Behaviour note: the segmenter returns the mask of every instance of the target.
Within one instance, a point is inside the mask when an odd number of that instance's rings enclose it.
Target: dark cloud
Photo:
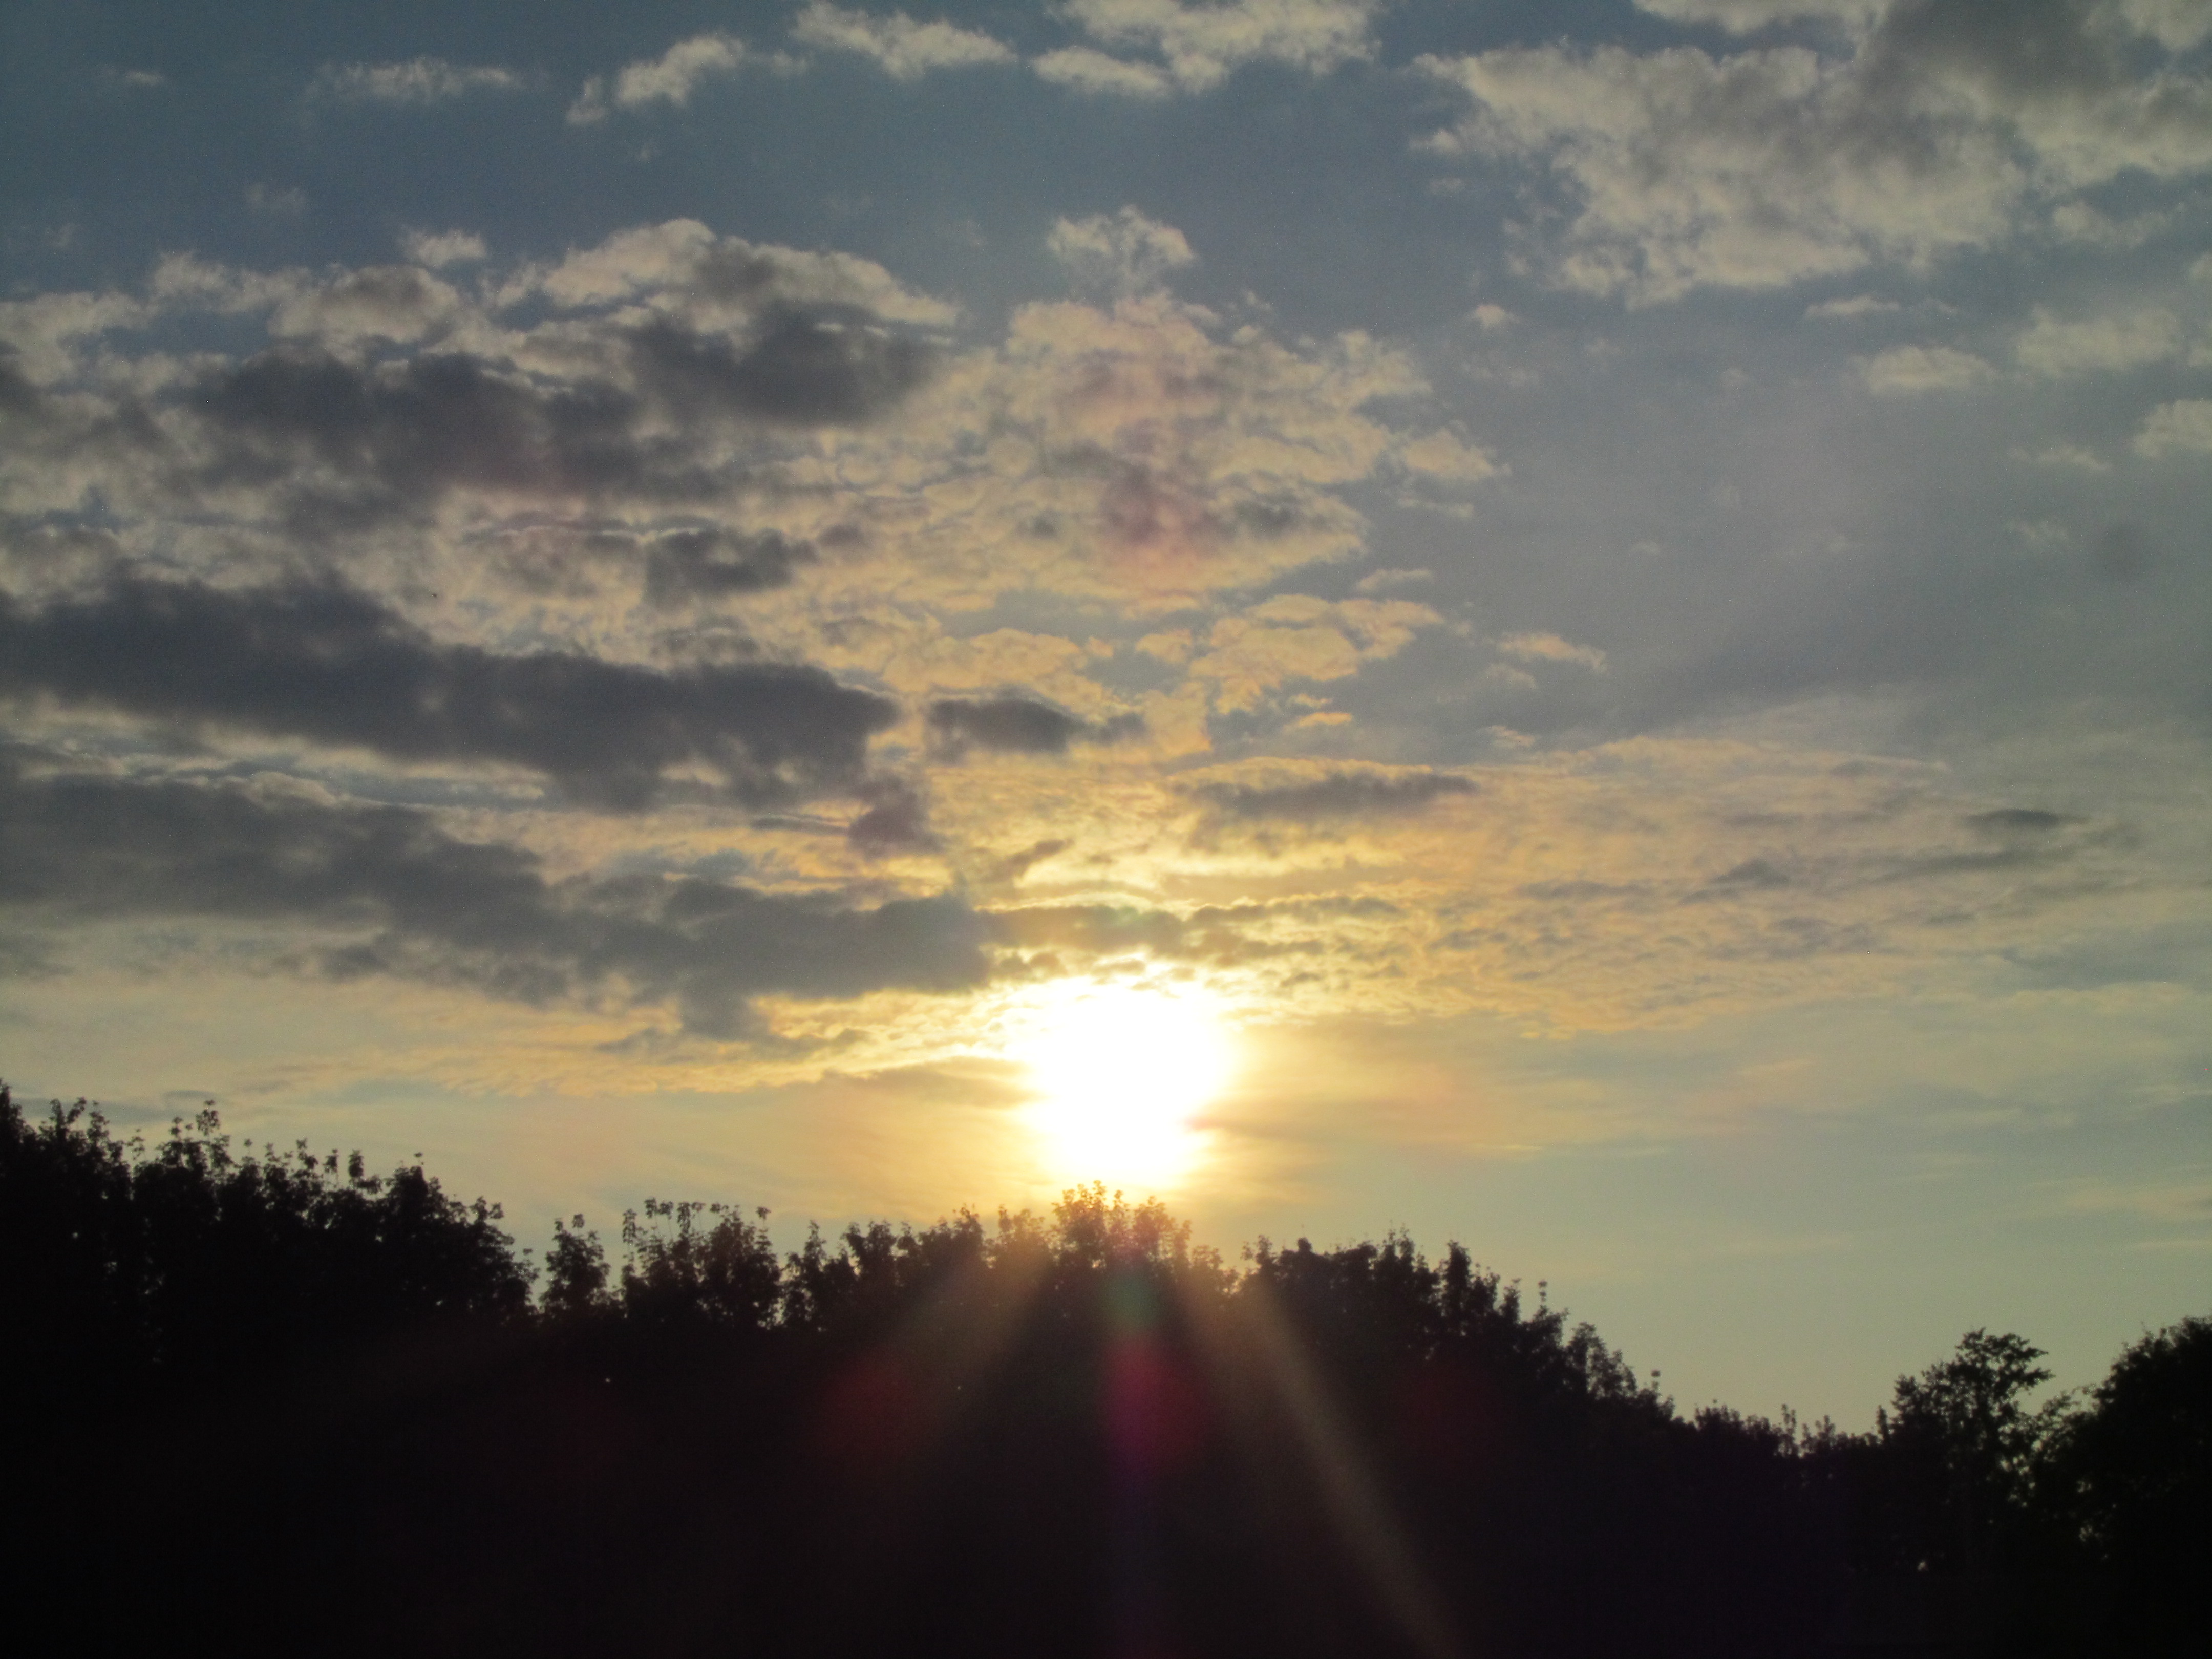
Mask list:
[[[769,308],[750,336],[740,342],[660,319],[636,329],[628,340],[638,381],[670,412],[684,420],[723,415],[793,426],[857,425],[887,412],[923,382],[935,357],[927,343],[886,328],[867,311],[850,306],[781,304]]]
[[[1405,816],[1419,811],[1442,796],[1475,794],[1479,787],[1473,781],[1453,774],[1424,773],[1394,775],[1344,772],[1293,784],[1270,786],[1206,783],[1191,792],[1206,802],[1220,819],[1256,823],[1310,823],[1338,819]]]
[[[989,879],[1000,882],[1017,882],[1030,870],[1066,850],[1071,844],[1066,839],[1054,838],[1038,841],[1029,847],[996,860],[989,867]]]
[[[995,751],[1039,754],[1062,754],[1073,743],[1111,744],[1141,735],[1145,726],[1140,715],[1125,714],[1096,723],[1087,722],[1052,706],[1032,699],[1006,696],[985,699],[941,699],[930,704],[927,715],[932,735],[940,750],[954,757],[971,746]]]
[[[814,561],[817,556],[811,543],[787,538],[773,531],[747,535],[715,528],[667,532],[646,543],[644,594],[648,605],[672,610],[688,602],[764,591],[789,584],[797,567]]]
[[[1170,913],[1145,908],[1103,905],[1038,906],[994,914],[988,919],[993,941],[1018,949],[1074,950],[1096,957],[1143,952],[1164,957],[1180,955],[1185,945],[1185,926],[1182,920]]]
[[[2080,821],[2069,816],[2039,809],[2003,808],[1969,815],[1964,821],[1969,827],[1986,834],[2005,837],[2022,836],[2039,836],[2049,835]]]
[[[455,840],[418,809],[340,804],[229,787],[39,773],[18,757],[0,757],[0,904],[47,924],[72,919],[196,916],[316,925],[363,935],[314,959],[322,971],[339,978],[379,973],[468,986],[494,995],[540,1004],[573,1000],[676,1005],[689,1030],[729,1036],[745,1029],[747,1000],[760,994],[840,1000],[891,988],[950,993],[985,979],[985,921],[951,895],[857,908],[834,895],[778,895],[705,878],[647,874],[551,883],[526,849]]]
[[[1707,885],[1711,890],[1767,890],[1791,885],[1791,877],[1767,860],[1755,857],[1739,864],[1713,878]]]
[[[179,483],[285,489],[294,496],[293,513],[366,522],[426,510],[453,487],[571,497],[643,487],[658,474],[660,494],[670,495],[679,457],[640,436],[642,411],[635,397],[608,383],[548,386],[464,354],[435,352],[396,362],[362,363],[307,349],[282,347],[216,372],[193,388],[185,402],[202,427],[209,453],[179,468]]]
[[[775,428],[860,425],[890,410],[926,379],[936,358],[928,343],[886,327],[858,307],[774,307],[746,336],[701,331],[665,319],[605,334],[578,349],[579,372],[564,381],[529,374],[461,351],[435,350],[394,361],[362,362],[309,346],[282,345],[207,374],[186,394],[183,405],[197,422],[196,442],[181,448],[154,430],[149,410],[121,404],[179,495],[210,486],[277,489],[295,521],[344,525],[422,514],[455,488],[580,499],[623,494],[672,504],[708,500],[728,482],[710,448],[730,422]],[[0,398],[21,402],[18,389],[0,384]]]
[[[0,693],[100,706],[187,726],[210,722],[321,743],[361,746],[403,761],[495,763],[541,772],[573,796],[602,805],[640,808],[660,793],[671,769],[696,765],[717,773],[736,799],[762,804],[851,785],[862,775],[868,738],[893,722],[896,706],[810,666],[757,663],[663,671],[562,653],[508,656],[434,640],[374,599],[337,585],[307,582],[238,591],[122,578],[96,596],[27,611],[0,595]]]
[[[927,826],[927,804],[917,790],[902,780],[886,778],[870,781],[859,790],[868,808],[847,828],[847,838],[855,848],[869,857],[934,850],[941,844]]]

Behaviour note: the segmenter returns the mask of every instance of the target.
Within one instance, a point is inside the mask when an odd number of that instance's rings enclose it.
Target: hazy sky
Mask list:
[[[1866,1422],[1889,1383],[1984,1323],[2036,1339],[2077,1383],[2145,1327],[2207,1310],[2212,1231],[2212,0],[1069,1],[1047,5],[10,3],[0,25],[0,1071],[29,1097],[96,1095],[133,1125],[214,1098],[238,1134],[428,1158],[538,1241],[557,1211],[610,1219],[647,1193],[769,1204],[787,1243],[805,1223],[1046,1202],[1102,1146],[1047,1133],[1039,1079],[1094,1076],[1152,1106],[1203,1093],[1182,1156],[1097,1172],[1160,1190],[1212,1241],[1412,1233],[1550,1288],[1680,1398]]]

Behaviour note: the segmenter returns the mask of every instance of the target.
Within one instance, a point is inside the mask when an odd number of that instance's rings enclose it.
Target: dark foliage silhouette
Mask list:
[[[778,1258],[759,1210],[656,1199],[623,1218],[617,1263],[580,1215],[557,1223],[541,1269],[514,1246],[495,1206],[457,1201],[416,1164],[374,1176],[355,1158],[233,1146],[210,1110],[152,1144],[122,1141],[82,1103],[33,1121],[0,1089],[0,1321],[7,1340],[8,1590],[19,1626],[69,1631],[68,1650],[193,1644],[284,1653],[1778,1656],[1831,1653],[2183,1651],[2212,1490],[2212,1323],[2195,1319],[2136,1343],[2086,1400],[2029,1405],[2049,1376],[2021,1337],[1971,1331],[1953,1355],[1907,1378],[1867,1436],[1707,1408],[1687,1419],[1591,1330],[1450,1247],[1432,1262],[1403,1235],[1330,1250],[1261,1240],[1231,1265],[1158,1204],[1079,1187],[1043,1217],[963,1213],[924,1229],[859,1224]]]

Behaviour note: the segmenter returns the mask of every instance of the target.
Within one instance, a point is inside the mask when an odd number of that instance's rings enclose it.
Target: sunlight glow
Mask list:
[[[1069,988],[1038,1011],[1032,1024],[1011,1046],[1012,1056],[1028,1066],[1036,1098],[1028,1115],[1056,1177],[1154,1191],[1171,1183],[1196,1163],[1210,1137],[1194,1119],[1230,1079],[1236,1056],[1217,1003],[1200,992],[1085,985]]]

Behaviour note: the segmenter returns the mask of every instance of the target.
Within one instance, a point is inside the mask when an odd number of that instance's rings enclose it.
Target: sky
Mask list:
[[[525,1243],[577,1211],[604,1230],[647,1194],[767,1205],[775,1232],[1034,1205],[1093,1176],[1164,1197],[1210,1242],[1448,1238],[1595,1325],[1679,1400],[1866,1425],[1891,1384],[1979,1326],[2027,1334],[2076,1386],[2144,1330],[2207,1309],[2212,1200],[2212,0],[1073,0],[1046,4],[8,3],[0,41],[0,1071],[27,1100],[90,1096],[132,1130],[214,1101],[240,1138],[425,1158],[457,1190],[497,1198]]]

